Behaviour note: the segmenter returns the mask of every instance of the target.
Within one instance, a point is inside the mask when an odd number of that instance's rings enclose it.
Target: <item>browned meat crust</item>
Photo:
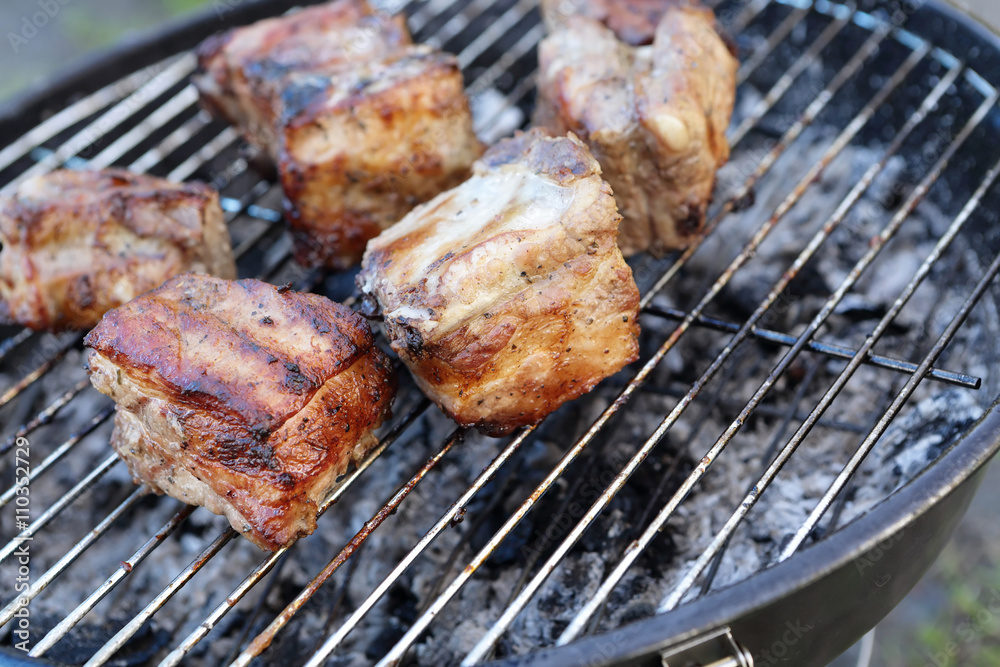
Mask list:
[[[89,329],[108,311],[155,287],[170,277],[186,271],[206,272],[228,278],[236,277],[230,241],[216,191],[200,183],[180,184],[119,169],[97,171],[57,171],[24,181],[12,196],[0,202],[0,322],[21,324],[36,329]]]
[[[340,0],[310,7],[278,17],[263,20],[248,26],[231,29],[208,38],[197,48],[198,70],[192,79],[200,94],[202,103],[209,111],[239,128],[250,143],[267,151],[276,163],[279,151],[277,127],[281,111],[281,101],[290,77],[297,73],[331,71],[367,62],[398,50],[413,43],[403,17],[377,12],[364,0]]]
[[[267,150],[279,167],[298,262],[311,267],[343,268],[359,262],[367,241],[407,213],[413,206],[464,180],[482,148],[473,132],[470,110],[456,58],[430,48],[412,45],[403,18],[376,12],[363,0],[340,0],[234,30],[205,42],[199,50],[200,73],[194,78],[207,108],[238,126],[250,142]]]
[[[112,444],[137,480],[154,490],[225,515],[236,529],[260,547],[275,550],[315,530],[317,508],[351,461],[359,461],[376,442],[373,432],[388,414],[396,386],[390,362],[376,345],[367,323],[353,312],[318,295],[294,293],[255,280],[227,281],[187,273],[109,313],[84,341],[92,349],[89,366],[93,385],[116,400],[118,411]]]
[[[576,398],[638,356],[638,290],[616,244],[618,216],[610,189],[600,176],[600,166],[576,137],[550,138],[536,130],[498,143],[475,165],[471,179],[421,206],[369,243],[358,281],[364,295],[367,314],[382,317],[393,348],[410,368],[422,390],[461,425],[475,426],[494,436],[539,421],[566,401]]]
[[[619,244],[626,255],[647,250],[658,253],[687,246],[701,231],[714,186],[716,170],[730,157],[725,132],[733,109],[738,63],[715,28],[714,14],[696,3],[629,0],[630,12],[606,14],[607,2],[579,2],[580,13],[563,15],[539,47],[539,92],[535,123],[558,135],[571,130],[588,143],[612,188],[624,219]],[[633,47],[646,39],[617,25],[607,17],[633,17],[633,27],[646,19],[652,45]]]

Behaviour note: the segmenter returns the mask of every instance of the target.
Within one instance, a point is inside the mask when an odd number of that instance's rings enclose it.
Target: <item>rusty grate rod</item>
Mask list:
[[[86,425],[71,436],[51,453],[38,465],[31,466],[30,475],[28,476],[29,484],[32,483],[56,462],[99,426],[105,422],[114,412],[114,407],[109,407],[100,411],[90,419]],[[19,487],[15,484],[0,496],[0,508],[6,506],[15,496]]]
[[[982,382],[981,378],[966,374],[933,368],[928,372],[928,378],[940,381],[944,383],[971,389],[979,389]],[[918,364],[874,354],[868,354],[862,363],[910,375],[917,370]],[[856,353],[852,348],[834,343],[810,340],[806,346],[809,350],[834,358],[849,361]],[[786,346],[792,346],[796,340],[795,336],[753,326],[750,330],[750,335],[760,340]],[[701,315],[694,321],[696,325],[727,333],[737,333],[740,328],[739,324]],[[662,308],[650,306],[643,311],[659,317],[682,321],[686,315],[684,311],[674,308]]]
[[[470,486],[450,507],[421,539],[418,543],[396,566],[333,634],[329,636],[309,661],[306,667],[320,667],[325,660],[415,560],[434,540],[465,508],[468,504],[517,450],[534,430],[534,426],[521,430],[518,434],[479,475]]]
[[[90,385],[89,379],[84,378],[41,411],[32,419],[18,428],[9,438],[0,445],[0,454],[4,454],[14,447],[17,440],[24,437],[41,426],[49,424],[63,407]]]
[[[441,460],[455,444],[463,440],[466,429],[459,427],[445,441],[442,446],[394,495],[362,528],[342,550],[272,622],[267,628],[257,635],[251,643],[233,663],[233,667],[246,667],[251,661],[268,647],[276,634],[329,578],[386,519],[393,514],[406,497]]]
[[[95,528],[87,532],[85,536],[69,551],[44,573],[32,582],[28,590],[22,592],[9,603],[0,613],[0,627],[14,618],[16,612],[27,605],[32,600],[69,566],[92,544],[109,529],[112,524],[132,507],[149,491],[144,485],[134,489],[130,495],[104,518]]]
[[[119,460],[116,454],[112,454],[52,505],[30,525],[17,535],[0,550],[0,563],[7,559],[22,542],[33,539],[36,533],[50,521],[57,516],[74,500],[90,487],[113,467]]]
[[[122,562],[116,570],[101,586],[64,618],[37,643],[28,654],[31,657],[40,657],[63,637],[72,628],[125,577],[133,571],[151,552],[171,535],[176,529],[194,510],[194,506],[184,506],[153,536],[146,541],[128,560]]]

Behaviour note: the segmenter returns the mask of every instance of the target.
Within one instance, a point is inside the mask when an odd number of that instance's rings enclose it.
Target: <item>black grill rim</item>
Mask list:
[[[910,591],[939,555],[978,489],[987,465],[1000,450],[1000,398],[967,433],[923,473],[861,517],[837,529],[837,535],[801,549],[788,559],[729,587],[713,591],[674,610],[600,634],[587,635],[561,647],[541,649],[517,659],[494,661],[488,665],[660,665],[660,651],[727,625],[739,643],[753,656],[755,666],[775,663],[768,650],[794,627],[813,626],[793,642],[784,641],[783,662],[820,667],[855,643]],[[196,45],[200,35],[231,25],[249,23],[297,6],[317,4],[326,0],[219,0],[189,17],[131,36],[113,47],[86,58],[0,106],[0,146],[7,145],[42,121],[48,114],[131,73]],[[1000,35],[941,0],[914,1],[920,6],[904,26],[964,61],[993,86],[1000,87]],[[0,663],[24,665],[61,665],[49,659],[30,658],[0,646]],[[866,11],[900,3],[889,0],[859,0],[857,10]]]

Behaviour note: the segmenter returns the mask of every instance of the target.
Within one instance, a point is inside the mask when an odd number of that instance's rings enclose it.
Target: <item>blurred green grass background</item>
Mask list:
[[[49,0],[40,4],[39,0],[0,0],[0,28],[3,38],[0,48],[0,99],[8,98],[24,88],[44,79],[83,54],[107,47],[122,39],[124,35],[153,28],[172,18],[209,4],[213,0]],[[59,8],[35,34],[24,24],[45,7]]]

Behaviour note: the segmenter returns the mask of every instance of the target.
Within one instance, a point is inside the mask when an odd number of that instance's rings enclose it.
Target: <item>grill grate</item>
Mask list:
[[[576,442],[564,443],[562,455],[529,495],[480,541],[466,536],[453,550],[427,603],[380,658],[382,665],[401,660],[553,487],[574,483],[566,471],[587,457],[588,447],[607,437],[610,423],[647,391],[665,391],[679,399],[547,554],[531,557],[501,614],[465,657],[465,665],[485,661],[575,546],[696,401],[705,401],[701,417],[728,397],[725,388],[748,340],[782,347],[783,353],[747,401],[734,400],[732,422],[679,479],[676,455],[636,525],[637,534],[606,567],[599,585],[571,615],[555,643],[562,645],[599,628],[604,608],[616,588],[755,414],[782,416],[758,475],[744,480],[748,492],[717,531],[656,609],[661,613],[711,589],[721,558],[744,519],[815,427],[823,426],[865,436],[835,478],[775,557],[786,560],[811,538],[821,537],[819,523],[833,511],[824,532],[832,531],[853,476],[924,378],[968,389],[979,389],[979,377],[934,366],[1000,272],[1000,258],[994,259],[952,315],[948,325],[915,362],[873,350],[995,188],[1000,163],[989,168],[893,302],[856,346],[818,339],[820,331],[944,175],[965,168],[958,158],[997,107],[998,91],[960,60],[877,13],[823,0],[721,0],[718,15],[734,34],[757,25],[759,37],[738,71],[741,86],[754,80],[764,93],[742,113],[729,135],[736,156],[752,139],[759,152],[750,169],[719,197],[708,223],[709,235],[678,256],[637,266],[635,276],[646,284],[641,303],[646,320],[677,323]],[[0,151],[1,192],[8,193],[22,178],[58,167],[122,165],[179,180],[198,176],[220,186],[241,272],[346,297],[338,277],[305,272],[292,263],[278,210],[279,188],[257,176],[237,132],[213,122],[196,109],[197,96],[188,81],[195,59],[187,52],[129,76],[78,101]],[[467,77],[480,135],[491,142],[525,122],[533,93],[534,48],[543,34],[535,1],[431,0],[405,6],[415,38],[456,52]],[[781,299],[899,155],[927,142],[927,125],[951,100],[975,102],[885,223],[813,317],[787,334],[765,325]],[[823,118],[838,112],[856,80],[893,51],[901,54],[861,107],[837,121],[838,134],[721,273],[683,309],[653,301],[690,269],[693,257],[732,213],[741,209],[792,147]],[[8,458],[17,441],[65,417],[76,420],[72,434],[31,469],[31,484],[78,454],[78,445],[107,423],[114,410],[105,401],[95,414],[76,415],[79,396],[93,392],[86,380],[76,381],[30,419],[31,395],[82,344],[79,334],[52,336],[14,330],[0,345],[0,365],[30,358],[0,397],[0,416],[20,415],[0,449]],[[867,139],[872,125],[894,127],[888,143],[823,224],[790,255],[790,266],[738,323],[708,313],[773,232],[807,196],[847,147]],[[542,432],[533,426],[500,443],[494,458],[339,624],[327,627],[308,665],[323,665],[450,527],[459,524],[478,497]],[[303,589],[245,646],[237,640],[235,664],[246,665],[266,647],[364,543],[466,436],[460,428],[433,446],[427,459]],[[165,498],[154,501],[178,509],[108,577],[34,645],[29,655],[43,656],[70,633],[99,603],[174,536],[195,509]],[[0,626],[9,625],[24,602],[59,586],[58,577],[119,522],[133,521],[147,499],[139,486],[0,612]],[[94,651],[87,665],[105,664],[237,535],[229,528],[217,536],[152,599]],[[863,364],[900,376],[871,428],[826,417],[828,409]],[[161,665],[179,665],[269,573],[273,582],[292,545],[261,560],[191,633],[176,639]],[[41,549],[46,527],[81,498],[97,494],[106,475],[121,464],[114,455],[103,458],[0,549],[1,564],[27,541]],[[692,381],[679,390],[664,389],[655,372],[693,328],[726,334],[724,347]],[[397,401],[399,414],[377,448],[340,482],[320,512],[335,504],[388,448],[431,411],[429,402],[405,385]],[[849,32],[862,34],[854,52],[799,103],[786,127],[775,133],[771,121],[805,78],[815,83],[827,54]],[[801,391],[786,405],[774,407],[764,402],[805,350],[815,354]],[[824,359],[846,362],[814,408],[801,410],[804,391]],[[811,20],[818,27],[808,47],[791,54],[788,41]],[[893,110],[899,129],[884,111],[905,88],[916,103]],[[450,581],[444,576],[470,544],[475,553]],[[11,486],[0,497],[0,509],[12,503],[19,488]],[[764,70],[783,59],[788,64],[773,76]],[[707,398],[702,394],[717,377],[725,380]]]

